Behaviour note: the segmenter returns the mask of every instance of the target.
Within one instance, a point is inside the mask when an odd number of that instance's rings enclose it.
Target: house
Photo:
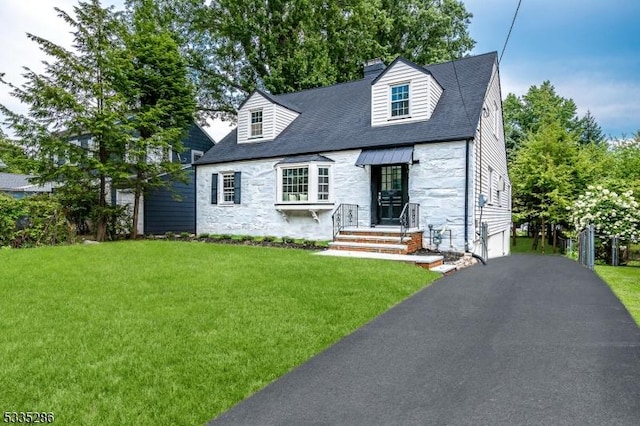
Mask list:
[[[378,60],[367,63],[361,80],[276,96],[257,90],[250,95],[238,109],[238,127],[212,148],[196,164],[196,227],[198,233],[268,235],[334,241],[332,249],[385,251],[381,247],[393,234],[394,248],[406,253],[422,247],[438,248],[442,251],[471,252],[484,257],[508,255],[511,217],[511,188],[507,170],[497,53],[493,52],[422,67],[400,57],[387,66]]]
[[[187,175],[187,182],[181,182],[175,181],[168,186],[150,190],[140,203],[141,209],[138,224],[138,231],[145,234],[163,234],[167,232],[179,233],[184,232],[195,233],[196,227],[195,204],[195,174],[192,163],[198,160],[214,145],[214,141],[198,124],[194,123],[189,128],[188,133],[182,141],[184,149],[179,153],[173,150],[171,156],[173,162],[180,162]],[[119,190],[112,192],[112,202],[119,204],[128,204],[133,206],[133,193]],[[164,180],[170,178],[165,175],[160,178]]]
[[[191,164],[203,156],[205,152],[213,146],[214,142],[198,124],[194,123],[189,127],[188,132],[182,141],[183,148],[182,152],[171,151],[171,161],[181,163],[187,175],[187,182],[172,182],[170,186],[153,189],[141,200],[138,224],[138,232],[146,234],[163,234],[167,232],[186,232],[195,233],[195,174]],[[115,189],[110,191],[112,205],[128,205],[133,207],[134,194],[129,190]],[[90,133],[71,137],[70,142],[86,149],[92,149],[92,137]],[[161,179],[169,179],[165,174]]]
[[[49,193],[53,192],[53,186],[50,182],[43,185],[31,184],[30,179],[34,177],[29,175],[8,173],[0,173],[0,193],[6,193],[14,198],[19,199],[29,196],[41,193]]]

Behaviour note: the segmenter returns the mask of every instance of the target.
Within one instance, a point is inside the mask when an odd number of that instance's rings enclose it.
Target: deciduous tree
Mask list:
[[[474,44],[468,32],[471,15],[459,0],[428,1],[424,0],[347,0],[336,2],[321,0],[221,0],[210,2],[202,0],[159,0],[164,20],[172,22],[173,33],[178,35],[182,50],[188,59],[192,78],[199,89],[198,96],[199,110],[209,115],[232,119],[236,108],[247,93],[259,88],[278,94],[352,80],[362,77],[362,65],[366,60],[378,57],[389,61],[400,55],[421,64],[457,58],[470,51]],[[141,0],[128,0],[130,7]]]

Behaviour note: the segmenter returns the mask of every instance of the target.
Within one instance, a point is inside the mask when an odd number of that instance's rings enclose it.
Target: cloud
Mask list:
[[[619,62],[614,59],[603,59],[600,65],[594,64],[593,60],[576,58],[570,61],[547,62],[543,63],[529,62],[512,63],[501,70],[502,93],[505,98],[510,92],[522,97],[533,85],[539,86],[543,81],[548,80],[553,84],[558,95],[567,98],[573,99],[577,106],[579,115],[584,115],[589,110],[606,134],[617,138],[623,134],[631,134],[640,128],[640,101],[640,78],[633,73],[634,66],[630,67],[632,74],[625,71],[628,60],[622,57]],[[591,66],[582,65],[581,61]]]

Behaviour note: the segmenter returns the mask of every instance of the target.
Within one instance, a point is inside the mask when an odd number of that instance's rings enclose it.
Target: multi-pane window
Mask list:
[[[222,174],[222,187],[223,203],[233,203],[234,201],[235,186],[234,185],[234,173],[229,173],[227,174]]]
[[[409,115],[409,84],[402,84],[402,85],[391,86],[391,117],[401,117]]]
[[[250,123],[250,137],[258,137],[262,136],[263,132],[263,110],[256,110],[251,112]]]
[[[329,201],[329,167],[318,167],[318,201]]]
[[[398,165],[396,166],[391,166],[383,167],[381,173],[381,190],[384,191],[401,190],[402,186],[402,166]]]
[[[295,168],[284,168],[282,171],[282,201],[308,201],[309,177],[309,167],[297,167]]]

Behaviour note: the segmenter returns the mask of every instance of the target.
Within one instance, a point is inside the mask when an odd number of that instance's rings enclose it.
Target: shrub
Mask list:
[[[198,235],[198,238],[201,239],[205,239],[209,238],[209,234],[207,233],[202,233]]]
[[[589,186],[587,191],[577,199],[573,206],[571,217],[577,231],[584,229],[588,225],[593,224],[597,235],[607,238],[618,236],[623,240],[635,242],[640,241],[640,215],[639,204],[632,195],[632,191],[626,191],[622,195],[601,186]]]
[[[180,235],[181,238],[187,239],[191,237],[191,234],[188,232],[181,232]]]
[[[16,200],[11,197],[0,194],[0,246],[29,247],[51,244],[57,244],[71,241],[75,236],[73,228],[67,220],[62,206],[56,197],[47,194]]]

